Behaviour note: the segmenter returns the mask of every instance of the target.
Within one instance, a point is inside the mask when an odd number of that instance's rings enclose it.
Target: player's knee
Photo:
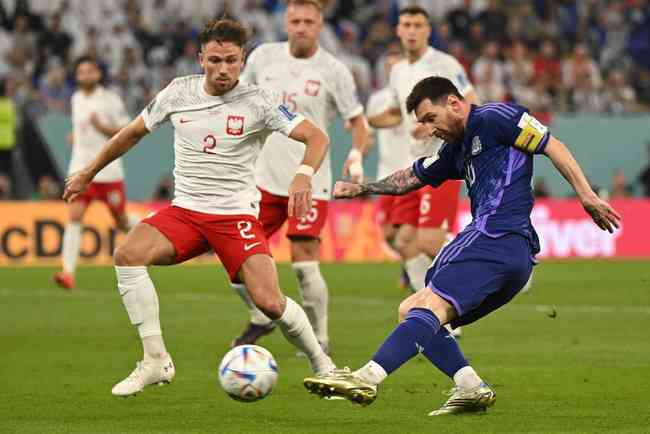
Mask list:
[[[407,300],[402,301],[398,308],[398,317],[400,322],[403,321],[406,316],[413,306],[409,299],[405,299]]]
[[[267,295],[254,297],[253,301],[258,309],[262,311],[265,315],[271,319],[275,320],[280,318],[284,311],[284,304],[281,297],[270,296],[266,294]]]
[[[114,264],[118,266],[131,266],[148,265],[145,260],[142,256],[141,252],[138,251],[139,249],[133,247],[127,243],[125,243],[116,248],[113,255],[114,259]]]

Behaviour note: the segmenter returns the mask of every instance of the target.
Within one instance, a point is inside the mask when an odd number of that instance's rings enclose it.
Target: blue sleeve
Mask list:
[[[418,159],[413,164],[412,168],[417,178],[424,183],[431,186],[436,187],[449,179],[463,179],[463,176],[456,166],[452,147],[454,146],[445,143],[437,155]]]
[[[543,153],[547,145],[550,135],[548,128],[531,115],[529,114],[527,109],[519,106],[509,105],[508,107],[517,111],[511,116],[507,117],[494,113],[490,114],[490,123],[496,126],[495,130],[499,136],[497,140],[507,146],[512,146],[530,154],[539,154]]]

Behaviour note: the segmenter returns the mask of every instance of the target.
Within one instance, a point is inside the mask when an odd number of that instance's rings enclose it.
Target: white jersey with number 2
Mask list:
[[[175,79],[153,99],[141,113],[147,129],[152,131],[168,119],[174,128],[174,140],[175,160],[174,166],[175,194],[172,204],[184,208],[205,213],[223,215],[244,214],[258,216],[260,195],[255,183],[254,168],[264,141],[274,131],[288,136],[305,117],[291,112],[283,103],[278,93],[253,85],[240,82],[231,90],[222,96],[211,96],[204,91],[204,75],[192,75]]]
[[[262,44],[252,52],[242,75],[242,80],[268,88],[276,90],[282,94],[284,103],[293,112],[297,112],[305,116],[326,133],[330,123],[338,112],[345,121],[363,113],[363,108],[358,99],[353,76],[344,64],[322,48],[319,47],[314,55],[307,59],[293,57],[290,52],[288,42]],[[305,149],[304,144],[278,134],[272,134],[268,139],[256,166],[256,179],[259,187],[275,195],[287,196],[289,185],[304,155]],[[331,196],[332,177],[329,151],[322,165],[312,179],[313,199],[329,200]]]

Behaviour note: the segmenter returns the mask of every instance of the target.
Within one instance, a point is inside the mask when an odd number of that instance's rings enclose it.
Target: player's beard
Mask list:
[[[290,41],[290,50],[293,56],[299,58],[303,58],[307,57],[314,48],[316,42],[306,38],[300,37],[301,38],[296,38]]]

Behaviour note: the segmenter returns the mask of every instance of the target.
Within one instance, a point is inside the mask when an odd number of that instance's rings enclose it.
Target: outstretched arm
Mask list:
[[[75,199],[78,195],[82,193],[98,172],[125,153],[131,148],[143,137],[149,133],[141,116],[139,116],[123,128],[106,143],[96,158],[87,166],[83,169],[71,175],[66,181],[63,199],[69,202]]]
[[[401,111],[399,107],[392,107],[382,112],[372,116],[368,116],[368,124],[374,128],[390,128],[395,127],[401,124],[402,118]]]
[[[381,180],[375,182],[360,184],[338,181],[335,185],[333,194],[335,198],[353,198],[358,196],[371,194],[390,195],[402,195],[420,188],[425,185],[415,174],[412,168],[409,168],[398,171]]]
[[[588,213],[596,224],[602,229],[610,232],[619,227],[620,214],[613,209],[608,203],[599,198],[595,192],[593,191],[580,167],[567,147],[553,136],[551,136],[544,152],[551,160],[557,169],[572,186],[587,213]]]

